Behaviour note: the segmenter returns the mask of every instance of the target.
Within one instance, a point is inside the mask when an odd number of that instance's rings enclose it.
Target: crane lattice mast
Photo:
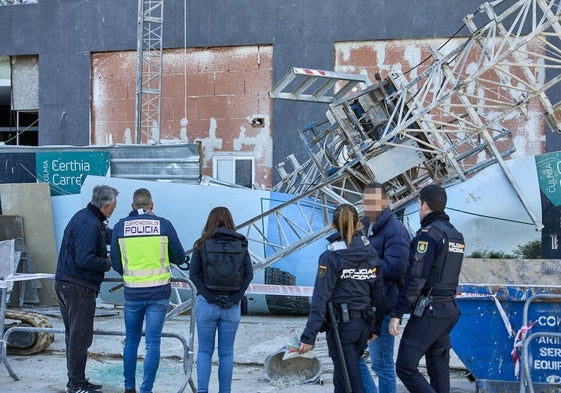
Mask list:
[[[136,143],[141,145],[143,138],[147,141],[159,143],[160,133],[161,101],[162,73],[162,44],[163,22],[163,0],[139,0],[138,9],[137,51],[138,55],[136,87],[136,123],[135,127]]]

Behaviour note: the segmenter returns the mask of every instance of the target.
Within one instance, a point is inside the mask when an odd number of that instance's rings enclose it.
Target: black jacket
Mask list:
[[[420,295],[422,294],[426,295],[429,276],[440,276],[442,272],[434,272],[436,262],[443,259],[449,251],[448,242],[442,231],[438,230],[433,223],[437,221],[441,221],[452,229],[461,237],[462,237],[449,222],[449,217],[443,212],[430,212],[421,222],[421,227],[417,232],[411,243],[409,264],[405,279],[404,286],[400,292],[397,303],[391,313],[392,317],[400,318],[403,314],[411,312]],[[463,237],[459,258],[460,265],[463,257]],[[456,272],[459,274],[459,267]],[[450,294],[453,295],[455,291]],[[435,283],[428,285],[431,286]]]
[[[110,230],[105,223],[106,218],[98,208],[89,203],[86,208],[80,210],[72,217],[65,229],[60,249],[55,277],[56,281],[69,282],[98,291],[104,278],[104,273],[111,268],[110,259],[108,258],[107,245],[110,238]]]
[[[197,289],[199,295],[201,295],[210,303],[212,303],[216,296],[221,294],[215,292],[207,288],[204,283],[203,271],[204,255],[198,248],[194,247],[190,263],[189,274],[190,278]],[[244,270],[242,283],[240,289],[228,294],[233,304],[238,304],[253,278],[253,271],[251,259],[249,252],[246,252],[244,262]],[[243,235],[231,230],[223,228],[218,228],[212,237],[218,237],[224,239],[240,239],[244,242],[246,251],[247,249],[247,240]]]
[[[366,237],[356,232],[348,248],[342,239],[338,232],[328,238],[328,250],[321,254],[307,323],[300,341],[307,344],[314,345],[318,333],[327,313],[327,303],[332,302],[335,307],[342,303],[347,303],[349,310],[362,311],[376,306],[376,321],[375,332],[379,335],[381,331],[381,325],[384,313],[384,294],[383,281],[378,259],[376,252]]]

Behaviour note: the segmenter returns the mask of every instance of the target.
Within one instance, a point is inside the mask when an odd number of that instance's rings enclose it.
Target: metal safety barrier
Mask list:
[[[14,326],[4,331],[4,327],[6,310],[6,299],[8,283],[16,281],[25,281],[39,279],[55,279],[53,274],[16,274],[9,275],[0,281],[1,294],[0,311],[0,364],[4,364],[9,374],[14,380],[19,381],[20,379],[14,371],[8,361],[7,351],[8,341],[11,334],[15,332],[58,333],[65,333],[65,328],[47,328]],[[188,384],[190,386],[193,393],[196,393],[196,387],[192,379],[192,370],[194,354],[193,350],[194,346],[194,335],[195,311],[196,303],[189,299],[183,303],[189,305],[190,310],[189,339],[187,340],[182,336],[178,334],[166,332],[162,332],[162,337],[169,338],[175,338],[179,340],[183,346],[183,366],[184,378],[180,387],[177,393],[183,393]],[[181,278],[173,277],[171,282],[187,284],[193,292],[192,298],[196,297],[196,288],[185,273]],[[126,336],[126,333],[122,331],[116,331],[94,330],[94,335]],[[120,282],[120,279],[108,278],[104,282]],[[184,311],[185,307],[178,307]]]

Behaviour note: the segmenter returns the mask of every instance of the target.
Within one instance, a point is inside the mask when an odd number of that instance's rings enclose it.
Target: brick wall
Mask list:
[[[163,54],[160,135],[151,135],[155,140],[186,142],[202,141],[203,157],[203,174],[212,176],[212,157],[216,154],[249,155],[255,158],[255,181],[267,187],[271,186],[272,156],[271,117],[272,105],[268,93],[272,87],[272,46],[246,46],[207,49],[167,50]],[[135,143],[136,72],[137,52],[105,52],[92,54],[91,143],[95,145],[106,144]],[[142,143],[146,143],[148,138],[143,137]]]
[[[408,80],[412,80],[426,69],[434,61],[428,46],[440,48],[447,40],[443,39],[425,39],[416,41],[408,40],[345,42],[335,43],[335,67],[337,71],[343,72],[367,74],[371,80],[375,82],[374,73],[379,72],[385,77],[396,68],[405,73]],[[532,100],[528,106],[526,118],[516,113],[505,120],[505,127],[512,132],[514,145],[517,151],[510,157],[519,158],[545,153],[546,149],[546,127],[542,107],[538,100]],[[485,107],[485,99],[494,99],[490,90],[474,93],[482,95],[475,101],[481,104],[481,112],[490,111]],[[457,40],[449,40],[443,51],[449,50],[465,39]],[[533,42],[531,50],[546,53],[540,42]],[[475,70],[477,66],[475,62],[467,65],[468,70]],[[488,73],[489,80],[497,81],[497,77],[492,73]],[[515,87],[518,82],[513,75],[511,82]],[[538,78],[543,77],[538,71],[536,74]],[[486,159],[482,155],[479,160]],[[504,67],[508,70],[508,64]],[[422,64],[425,59],[429,60]]]

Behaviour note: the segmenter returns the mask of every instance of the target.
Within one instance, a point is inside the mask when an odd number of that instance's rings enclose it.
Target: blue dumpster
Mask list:
[[[457,300],[461,310],[461,316],[451,335],[452,345],[455,352],[475,379],[478,392],[521,392],[520,379],[525,361],[528,365],[531,387],[537,392],[561,392],[561,338],[554,335],[560,333],[561,317],[561,286],[505,285],[481,284],[461,284],[459,288]],[[536,336],[527,343],[527,358],[521,358],[524,333]],[[527,300],[539,294],[540,299],[531,302],[525,307]],[[523,316],[526,308],[526,320]]]

